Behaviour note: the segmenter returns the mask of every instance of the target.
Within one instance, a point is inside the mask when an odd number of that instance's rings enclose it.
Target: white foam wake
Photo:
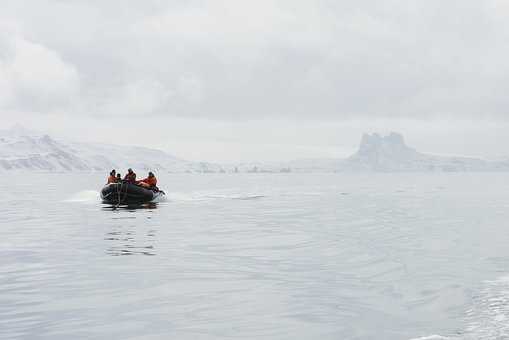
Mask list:
[[[151,202],[155,203],[159,203],[166,202],[167,200],[167,199],[166,195],[158,195],[158,196],[154,198]]]
[[[487,281],[479,295],[474,297],[474,303],[471,309],[467,311],[467,317],[468,325],[465,334],[468,336],[464,339],[477,339],[481,340],[488,339],[509,339],[509,276],[503,276],[496,280],[492,281]]]
[[[436,335],[427,336],[411,339],[414,340],[484,340],[509,339],[509,276],[504,276],[494,280],[485,282],[481,290],[478,295],[474,296],[472,305],[470,309],[466,311],[466,326],[465,330],[458,332],[458,335],[447,337]]]
[[[158,203],[170,201],[173,202],[194,202],[199,201],[222,200],[251,200],[263,198],[267,196],[260,194],[231,194],[196,192],[187,193],[177,192],[170,192],[163,195],[156,197],[152,202]],[[84,190],[76,193],[64,201],[65,202],[97,203],[100,199],[100,195],[98,191],[90,190]]]
[[[64,201],[67,202],[81,202],[85,203],[89,202],[94,203],[100,200],[100,195],[98,191],[90,190],[84,190],[76,193],[69,198]]]
[[[248,193],[232,193],[210,192],[193,192],[189,193],[175,192],[166,193],[167,200],[175,202],[192,202],[201,201],[224,200],[251,200],[260,199],[266,197],[266,196],[262,194]]]

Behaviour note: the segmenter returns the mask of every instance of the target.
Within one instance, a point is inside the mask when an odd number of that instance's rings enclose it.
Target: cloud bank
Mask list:
[[[204,130],[207,122],[213,121],[240,124],[251,121],[297,121],[302,126],[324,123],[338,124],[350,121],[366,122],[385,120],[384,127],[395,121],[455,121],[508,122],[509,50],[509,4],[501,0],[471,1],[402,1],[300,1],[280,0],[240,1],[228,0],[206,1],[68,1],[46,0],[37,2],[21,1],[5,1],[0,15],[0,114],[35,119],[34,115],[68,117],[90,122],[105,120],[136,120],[142,116],[162,125],[172,119],[202,121],[196,128]]]

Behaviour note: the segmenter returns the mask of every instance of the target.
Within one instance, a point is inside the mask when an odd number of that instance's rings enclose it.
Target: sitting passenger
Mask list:
[[[157,180],[153,173],[149,171],[148,176],[148,177],[138,182],[139,185],[144,187],[147,188],[155,188],[157,184]]]
[[[136,183],[136,175],[130,167],[128,170],[128,172],[123,179],[129,183]]]
[[[118,175],[117,173],[116,182],[117,183],[122,183],[122,180],[120,172]]]
[[[110,174],[107,180],[107,184],[115,183],[116,181],[116,171],[113,169],[110,173]]]

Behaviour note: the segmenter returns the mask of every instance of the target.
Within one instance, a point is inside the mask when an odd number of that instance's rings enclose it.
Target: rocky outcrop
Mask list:
[[[498,171],[509,170],[506,164],[495,162],[490,162],[480,159],[464,157],[452,157],[432,155],[421,153],[412,148],[407,146],[402,135],[397,133],[392,133],[386,136],[376,134],[365,134],[362,138],[358,151],[343,162],[339,170],[346,171],[377,171],[382,172],[423,171]]]

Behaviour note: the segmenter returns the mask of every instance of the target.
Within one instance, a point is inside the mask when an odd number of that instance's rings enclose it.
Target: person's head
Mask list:
[[[130,174],[134,173],[133,172],[133,171],[130,167],[128,170],[129,175]]]
[[[114,168],[110,173],[111,176],[115,176],[116,172]]]
[[[148,175],[148,177],[154,177],[154,174],[151,172],[149,172]]]
[[[121,174],[119,174],[121,173],[117,174],[117,178],[120,179],[121,179]]]

